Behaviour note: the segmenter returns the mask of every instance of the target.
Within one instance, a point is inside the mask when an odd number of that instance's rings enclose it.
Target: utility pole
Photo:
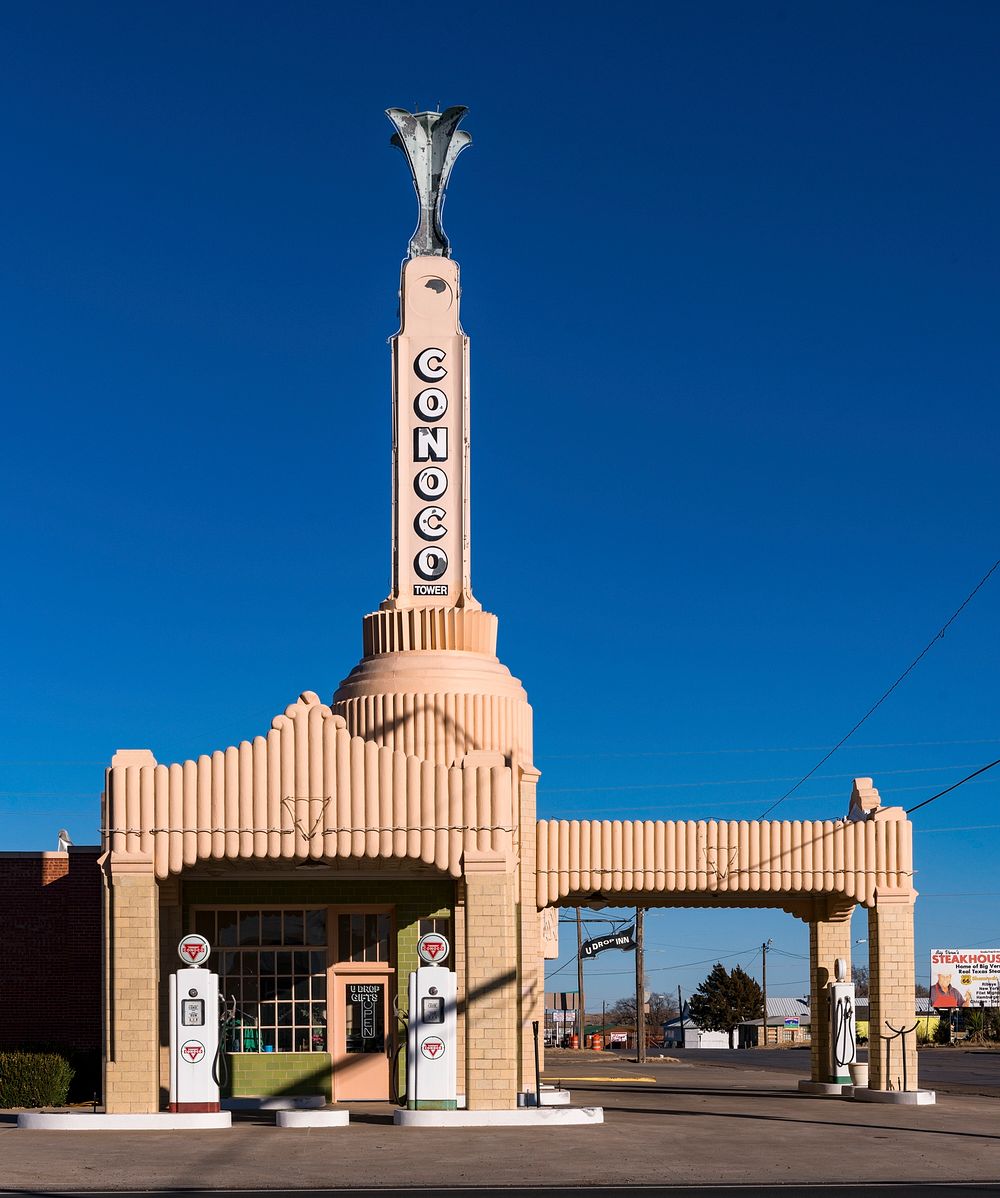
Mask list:
[[[680,1038],[681,1040],[680,1047],[685,1047],[683,1004],[681,987],[679,984],[677,988],[678,1004],[678,1013],[680,1029]]]
[[[762,1036],[763,1044],[766,1046],[768,1042],[768,1026],[767,1022],[768,1018],[767,1007],[767,953],[773,943],[773,939],[769,939],[762,944],[762,977],[763,1007]]]
[[[636,1033],[637,1061],[641,1063],[646,1061],[646,1032],[644,970],[644,909],[637,906],[635,931],[636,935]]]
[[[578,905],[576,911],[578,956],[578,1022],[577,1026],[578,1042],[578,1048],[582,1050],[584,1045],[585,1000],[584,989],[584,975],[582,951],[582,920],[581,909]]]

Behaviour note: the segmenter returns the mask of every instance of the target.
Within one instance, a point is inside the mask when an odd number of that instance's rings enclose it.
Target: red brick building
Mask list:
[[[98,847],[71,847],[68,852],[0,852],[0,911],[4,923],[0,946],[0,1051],[44,1045],[60,1048],[76,1056],[101,1053],[101,936],[102,882]]]

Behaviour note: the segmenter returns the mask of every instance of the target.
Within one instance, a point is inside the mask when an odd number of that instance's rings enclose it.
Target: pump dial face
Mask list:
[[[182,1001],[181,1016],[181,1026],[205,1026],[205,1004],[203,999],[186,999]]]

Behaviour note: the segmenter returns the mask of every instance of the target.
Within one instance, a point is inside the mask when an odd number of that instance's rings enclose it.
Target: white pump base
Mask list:
[[[18,1115],[17,1124],[19,1128],[39,1130],[94,1131],[145,1130],[204,1130],[232,1127],[232,1114],[228,1111],[205,1113],[98,1114],[25,1112]]]
[[[462,1110],[446,1111],[397,1109],[393,1114],[394,1125],[408,1127],[462,1128],[477,1127],[518,1127],[543,1129],[558,1125],[596,1125],[604,1123],[604,1112],[602,1107],[541,1107],[494,1110]]]

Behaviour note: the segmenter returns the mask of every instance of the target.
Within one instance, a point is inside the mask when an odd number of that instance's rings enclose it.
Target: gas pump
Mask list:
[[[831,1025],[830,1032],[831,1057],[830,1066],[830,1079],[832,1083],[846,1085],[851,1084],[849,1066],[855,1063],[857,1057],[855,995],[855,985],[848,980],[848,965],[845,959],[837,958],[835,962],[835,981],[828,983]]]
[[[211,947],[204,937],[192,934],[181,939],[177,953],[186,966],[171,974],[169,995],[170,1051],[169,1112],[216,1112],[220,1110],[220,1096],[216,1065],[219,1049],[219,976],[200,966],[209,958]]]
[[[418,953],[422,963],[419,969],[410,973],[408,984],[409,1012],[407,1028],[407,1108],[413,1110],[454,1110],[457,1106],[456,998],[457,992],[456,975],[443,965],[450,952],[448,940],[440,934],[432,933],[422,937],[418,943]]]

